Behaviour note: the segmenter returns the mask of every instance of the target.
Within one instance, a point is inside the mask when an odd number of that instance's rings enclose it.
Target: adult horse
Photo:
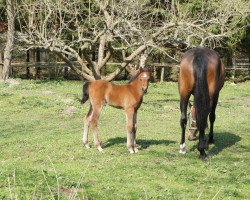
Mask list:
[[[136,147],[136,129],[137,111],[141,104],[143,99],[143,95],[147,92],[148,87],[150,78],[150,71],[147,69],[140,68],[139,72],[130,80],[128,84],[122,85],[117,85],[107,81],[103,80],[98,80],[86,83],[83,87],[83,94],[82,103],[85,103],[89,98],[90,102],[90,108],[88,113],[85,117],[84,121],[84,125],[83,142],[86,148],[90,148],[88,141],[88,134],[89,124],[91,124],[93,131],[94,139],[94,143],[96,147],[99,151],[103,150],[100,144],[98,137],[97,129],[97,125],[101,110],[103,105],[107,104],[117,108],[124,109],[126,113],[127,125],[127,146],[130,153],[136,153],[139,151]]]
[[[186,52],[183,57],[180,64],[179,83],[180,104],[181,114],[181,118],[180,122],[182,131],[181,136],[180,149],[180,153],[186,153],[185,144],[185,130],[187,122],[187,107],[191,93],[194,95],[194,100],[195,114],[197,129],[199,132],[199,141],[197,149],[200,153],[200,158],[204,159],[206,156],[205,149],[208,149],[208,145],[206,141],[205,134],[205,127],[206,129],[208,114],[210,122],[209,143],[214,143],[213,133],[213,129],[215,118],[215,111],[219,97],[219,93],[224,84],[224,67],[217,52],[208,48],[196,47]]]

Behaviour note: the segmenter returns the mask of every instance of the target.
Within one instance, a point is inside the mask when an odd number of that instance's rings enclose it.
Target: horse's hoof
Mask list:
[[[128,151],[129,149],[130,154],[134,154],[135,152],[133,148],[129,148]]]
[[[98,145],[97,150],[101,152],[102,150],[103,152],[103,149],[100,145],[99,147]]]
[[[202,154],[198,157],[203,160],[207,157],[206,153]]]
[[[190,141],[194,141],[198,138],[196,136],[190,135],[188,137],[189,142]]]
[[[215,140],[213,139],[209,139],[208,142],[210,144],[214,144],[215,142]]]
[[[185,143],[184,143],[180,145],[180,148],[179,153],[184,154],[186,153],[186,150]]]
[[[88,149],[92,147],[88,144],[84,144],[84,146]]]
[[[135,147],[134,149],[134,153],[138,153],[139,150]]]

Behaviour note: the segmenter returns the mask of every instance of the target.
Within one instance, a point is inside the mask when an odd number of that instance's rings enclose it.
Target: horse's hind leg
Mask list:
[[[87,148],[90,148],[90,146],[88,142],[88,135],[89,125],[92,115],[92,110],[93,112],[92,105],[90,105],[89,111],[87,115],[85,116],[84,121],[84,127],[83,138],[82,138],[84,146]]]
[[[91,120],[90,122],[93,130],[94,139],[94,143],[96,147],[99,151],[102,151],[103,150],[100,143],[98,136],[97,127],[98,122],[101,110],[101,107],[103,106],[99,105],[95,105],[94,107],[93,105],[93,110]]]
[[[184,99],[182,96],[180,100],[181,116],[180,123],[182,131],[181,133],[181,137],[180,148],[179,152],[183,154],[187,153],[186,152],[185,141],[185,132],[187,121],[187,109],[189,97],[191,95],[187,95]]]
[[[216,107],[218,102],[219,94],[216,94],[213,98],[212,100],[211,111],[209,116],[210,124],[209,138],[208,142],[211,144],[215,143],[214,142],[214,132],[213,134],[214,122],[216,117],[215,113]]]

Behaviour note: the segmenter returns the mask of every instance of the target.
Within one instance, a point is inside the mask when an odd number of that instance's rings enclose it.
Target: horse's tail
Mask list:
[[[194,103],[196,111],[196,122],[198,130],[204,130],[206,127],[207,123],[207,119],[209,112],[209,106],[210,102],[208,90],[207,79],[207,72],[208,58],[200,53],[199,52],[195,54],[193,62],[194,75],[195,79],[194,98]]]
[[[83,95],[81,103],[82,102],[83,105],[89,98],[89,86],[90,82],[86,82],[83,86]]]

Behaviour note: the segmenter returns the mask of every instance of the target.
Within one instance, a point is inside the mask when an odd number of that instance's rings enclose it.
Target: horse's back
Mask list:
[[[119,85],[103,80],[97,80],[91,82],[89,87],[90,91],[90,101],[96,104],[106,104],[106,103],[112,106],[119,108],[124,108],[124,103],[125,105],[128,99],[133,100],[133,97],[130,92],[129,85]]]
[[[99,103],[97,104],[103,103],[104,99],[105,99],[105,95],[107,91],[110,86],[111,83],[107,81],[103,80],[94,80],[96,81],[91,81],[89,85],[89,91],[90,101],[92,102]]]
[[[180,64],[179,88],[181,94],[186,92],[187,93],[193,92],[195,81],[194,73],[194,69],[193,65],[194,65],[197,59],[199,59],[204,60],[202,61],[206,63],[206,73],[208,89],[210,94],[211,95],[215,93],[218,93],[219,91],[222,87],[224,83],[224,67],[217,52],[211,49],[207,48],[199,47],[197,47],[190,50],[189,50],[184,54]],[[196,66],[199,67],[201,66]]]

